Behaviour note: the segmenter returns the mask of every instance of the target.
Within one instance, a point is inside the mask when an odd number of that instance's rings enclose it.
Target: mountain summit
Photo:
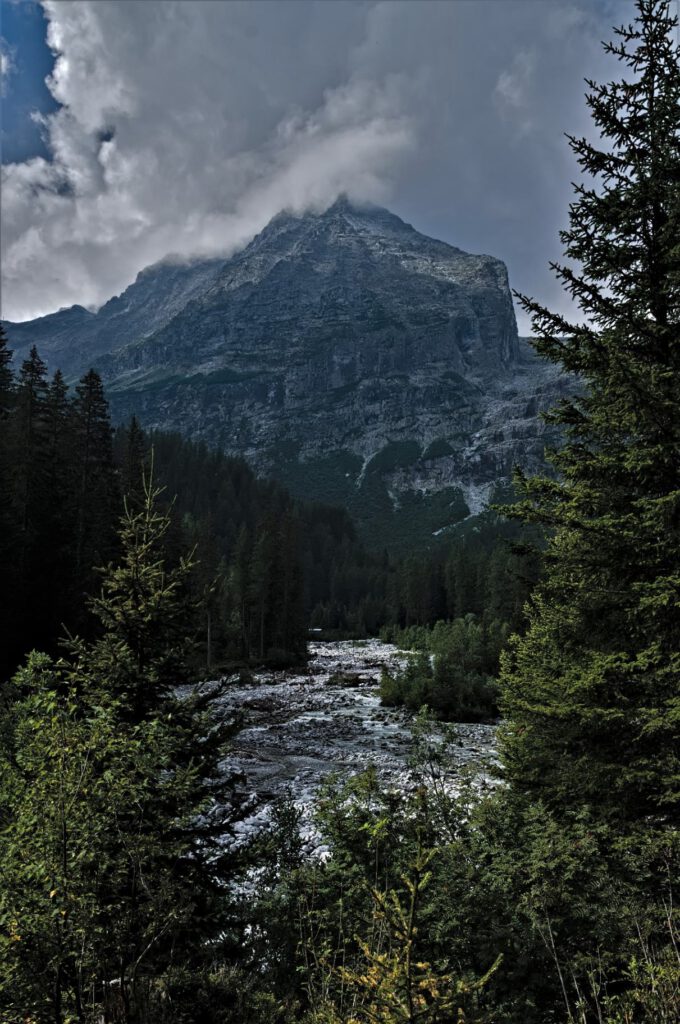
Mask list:
[[[426,237],[384,208],[353,203],[342,195],[325,212],[296,215],[285,211],[277,215],[243,250],[228,260],[213,259],[184,263],[164,261],[142,271],[132,285],[93,315],[79,305],[24,324],[8,325],[18,350],[36,340],[48,361],[74,373],[109,353],[119,353],[133,345],[121,361],[126,365],[137,359],[138,369],[157,369],[146,341],[164,331],[178,342],[170,358],[173,366],[186,357],[186,368],[200,372],[193,343],[200,332],[201,350],[214,370],[214,359],[228,367],[235,356],[232,340],[246,330],[254,347],[257,337],[268,347],[276,333],[276,346],[290,350],[313,329],[320,344],[322,336],[335,342],[338,323],[360,340],[363,360],[369,347],[384,365],[389,348],[397,350],[391,360],[397,366],[442,356],[450,369],[476,369],[507,364],[517,357],[517,332],[505,265],[490,256],[472,256],[448,244]],[[196,319],[187,352],[183,351],[181,339],[187,320]],[[340,361],[345,369],[347,352],[339,352]],[[215,313],[220,315],[220,330],[215,332]]]
[[[184,264],[163,262],[142,272],[126,291],[93,314],[79,307],[19,325],[7,325],[12,344],[19,352],[36,342],[44,358],[73,375],[93,365],[102,372],[117,416],[136,412],[146,426],[178,430],[240,455],[310,497],[345,502],[368,524],[417,504],[430,535],[478,508],[481,499],[497,481],[507,479],[513,460],[531,464],[542,456],[541,430],[534,415],[542,403],[539,363],[522,356],[505,264],[491,256],[471,254],[422,234],[389,211],[340,198],[324,212],[280,213],[240,252],[226,260],[213,259]]]

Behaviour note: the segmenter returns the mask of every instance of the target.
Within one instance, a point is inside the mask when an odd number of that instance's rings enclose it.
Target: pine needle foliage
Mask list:
[[[189,581],[192,564],[192,554],[181,556],[178,565],[170,570],[166,565],[165,541],[172,525],[169,512],[161,507],[161,490],[155,486],[151,474],[143,482],[143,497],[138,508],[128,498],[120,527],[121,559],[119,564],[104,571],[100,594],[90,603],[105,632],[97,645],[98,665],[134,718],[141,718],[170,695],[174,688],[189,681],[192,675],[189,665],[191,642],[187,636],[187,625],[192,615]]]
[[[401,875],[402,893],[393,888],[387,892],[372,889],[374,933],[381,937],[380,948],[372,948],[367,942],[359,940],[362,962],[358,968],[341,968],[339,973],[351,996],[354,1007],[347,1024],[444,1024],[450,1020],[482,1022],[483,1016],[474,1012],[467,1016],[462,1006],[474,1001],[475,995],[485,987],[500,962],[500,957],[482,978],[461,977],[445,967],[419,958],[416,942],[418,936],[421,905],[432,877],[429,867],[436,850],[425,848],[419,838],[419,845],[406,871]]]
[[[201,973],[225,927],[226,888],[233,860],[230,850],[231,824],[236,816],[231,779],[221,766],[234,723],[219,708],[220,684],[188,686],[191,623],[184,588],[191,565],[187,557],[173,571],[166,568],[162,542],[169,528],[169,514],[159,508],[159,492],[148,479],[142,508],[125,512],[120,529],[121,563],[104,570],[101,595],[93,602],[102,633],[93,641],[71,640],[68,657],[56,661],[35,652],[3,693],[0,715],[0,1016],[4,1022],[132,1021],[164,1020],[164,1004],[180,1005],[175,983],[177,972]]]
[[[515,513],[554,530],[547,558],[547,577],[532,605],[527,635],[514,641],[503,670],[503,707],[509,722],[503,741],[504,771],[516,790],[543,800],[557,812],[589,805],[617,822],[657,822],[662,828],[676,820],[680,790],[680,254],[680,57],[675,41],[676,20],[663,0],[639,0],[635,22],[618,30],[616,40],[604,47],[624,68],[622,80],[600,84],[589,81],[588,105],[601,143],[567,137],[587,180],[576,186],[569,227],[561,236],[569,262],[553,268],[585,316],[576,324],[521,295],[522,306],[533,316],[537,351],[580,377],[585,389],[556,408],[549,418],[564,430],[565,445],[551,456],[558,478],[517,478],[524,497]]]

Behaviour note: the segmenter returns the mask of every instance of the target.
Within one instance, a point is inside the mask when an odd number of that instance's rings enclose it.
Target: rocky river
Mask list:
[[[288,793],[302,812],[304,833],[314,848],[314,831],[310,823],[310,810],[314,795],[324,778],[333,772],[345,777],[374,765],[387,784],[402,787],[408,785],[409,774],[408,761],[412,746],[411,728],[415,718],[414,712],[381,706],[378,687],[382,667],[395,670],[408,658],[394,646],[377,640],[311,643],[309,662],[304,671],[258,673],[252,682],[230,686],[224,699],[228,707],[243,714],[243,727],[235,737],[225,768],[239,774],[249,810],[244,820],[237,825],[237,832],[247,835],[267,825],[275,798]],[[455,728],[455,738],[449,749],[451,781],[462,765],[479,764],[480,768],[494,756],[494,726],[462,723]],[[434,743],[442,737],[443,732],[435,723],[429,728]]]

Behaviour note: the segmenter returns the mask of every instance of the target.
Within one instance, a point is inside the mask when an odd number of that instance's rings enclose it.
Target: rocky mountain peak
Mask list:
[[[9,327],[10,341],[20,358],[34,341],[53,368],[59,364],[72,379],[93,365],[103,374],[116,416],[122,419],[135,412],[145,426],[177,430],[239,455],[308,496],[347,504],[363,523],[379,524],[392,513],[426,520],[431,535],[479,506],[496,483],[508,479],[514,462],[535,467],[542,456],[542,428],[536,417],[555,390],[535,362],[521,357],[506,267],[488,255],[473,255],[421,233],[390,211],[341,196],[324,211],[281,212],[242,251],[227,259],[159,263],[139,274],[135,282],[93,315],[81,310]]]
[[[346,195],[342,195],[322,211],[312,209],[299,213],[287,210],[276,215],[268,224],[236,258],[246,262],[252,255],[268,251],[292,258],[321,251],[324,247],[337,248],[338,254],[345,247],[363,240],[368,250],[375,249],[375,255],[386,255],[384,244],[390,240],[395,247],[407,250],[424,249],[422,242],[441,247],[448,255],[455,253],[466,256],[462,251],[445,243],[440,243],[421,235],[409,224],[388,210],[377,205],[352,201]]]

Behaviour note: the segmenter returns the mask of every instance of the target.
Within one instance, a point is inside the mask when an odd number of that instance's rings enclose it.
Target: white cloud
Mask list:
[[[510,67],[500,73],[494,92],[494,96],[502,115],[515,123],[520,135],[528,135],[535,126],[531,113],[531,107],[533,79],[536,66],[535,52],[522,50],[515,54]]]
[[[514,284],[553,297],[544,265],[557,248],[556,229],[563,224],[572,169],[560,131],[583,129],[582,76],[600,68],[599,42],[608,28],[584,0],[547,5],[521,0],[439,2],[401,0],[269,0],[217,3],[200,0],[45,0],[49,43],[58,58],[48,86],[62,107],[43,121],[53,159],[7,165],[3,171],[3,316],[12,319],[32,317],[72,303],[99,304],[126,286],[140,269],[168,254],[226,253],[243,244],[283,207],[324,206],[340,191],[385,203],[423,229],[471,250],[491,252],[507,260]]]
[[[6,96],[9,86],[9,81],[10,77],[15,70],[15,63],[13,55],[9,47],[4,40],[0,38],[0,96]]]

